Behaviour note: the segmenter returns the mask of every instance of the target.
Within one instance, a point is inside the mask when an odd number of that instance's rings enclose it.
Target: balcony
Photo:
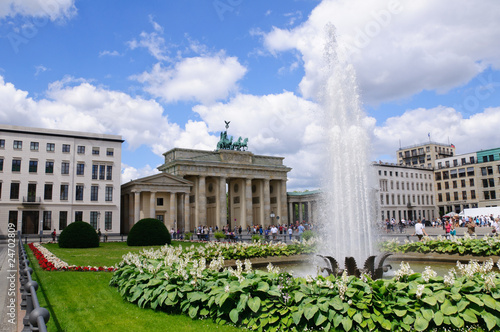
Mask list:
[[[40,205],[41,203],[41,197],[39,197],[28,195],[30,196],[23,196],[23,202],[22,200],[23,205]]]

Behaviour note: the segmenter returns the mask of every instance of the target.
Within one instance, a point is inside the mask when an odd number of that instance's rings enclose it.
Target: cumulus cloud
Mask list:
[[[400,116],[388,118],[384,123],[377,127],[373,127],[374,143],[374,156],[391,154],[387,161],[395,162],[396,154],[400,142],[403,147],[428,142],[428,134],[430,133],[432,141],[442,143],[453,143],[456,147],[456,154],[462,154],[492,148],[500,147],[500,138],[497,133],[500,125],[500,107],[487,108],[484,112],[477,113],[465,119],[462,114],[453,108],[439,106],[431,109],[420,108],[406,111]]]
[[[435,90],[441,93],[466,83],[489,66],[500,69],[500,48],[496,47],[495,41],[500,39],[500,3],[494,0],[472,3],[465,0],[448,0],[439,2],[427,0],[417,2],[376,0],[368,2],[360,0],[341,1],[325,0],[314,9],[306,22],[293,29],[284,29],[275,27],[265,35],[264,44],[271,53],[298,50],[304,63],[305,75],[300,84],[300,90],[304,97],[310,98],[318,88],[323,52],[325,24],[330,23],[336,25],[338,41],[345,47],[344,52],[350,59],[356,69],[364,101],[373,104],[407,97],[424,90]]]
[[[154,168],[149,165],[145,165],[144,167],[140,168],[136,168],[132,166],[122,163],[121,168],[121,184],[125,183],[148,176],[153,175],[159,173],[155,166]]]
[[[75,0],[2,0],[0,3],[0,18],[11,17],[18,15],[24,16],[43,17],[49,18],[52,21],[70,18],[76,14]]]
[[[238,87],[237,82],[243,77],[247,70],[244,66],[239,63],[236,57],[226,56],[224,52],[211,56],[184,58],[171,67],[164,67],[161,63],[157,63],[150,72],[145,72],[141,74],[132,76],[131,78],[145,84],[145,90],[155,97],[159,97],[166,102],[187,101],[198,101],[204,103],[209,103],[221,99],[226,99],[229,95],[238,91]]]

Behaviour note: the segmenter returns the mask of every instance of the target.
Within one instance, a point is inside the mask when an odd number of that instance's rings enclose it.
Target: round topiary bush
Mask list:
[[[88,248],[99,247],[99,237],[95,230],[89,223],[81,221],[77,221],[69,224],[61,233],[59,237],[59,247],[64,248]]]
[[[139,221],[133,226],[128,235],[127,240],[127,246],[139,246],[160,245],[171,244],[171,236],[168,230],[163,223],[159,220],[150,218],[146,218]]]

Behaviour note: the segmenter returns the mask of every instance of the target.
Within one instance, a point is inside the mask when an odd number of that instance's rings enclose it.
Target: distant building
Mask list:
[[[5,235],[7,222],[12,223],[24,234],[38,234],[41,230],[49,232],[55,229],[59,232],[73,221],[87,221],[96,229],[107,229],[113,233],[120,233],[120,187],[121,165],[121,146],[123,141],[120,136],[4,125],[0,125],[0,219],[1,235]]]
[[[432,168],[434,165],[435,160],[450,157],[455,154],[455,146],[452,144],[445,144],[434,142],[424,143],[400,148],[397,152],[397,161],[398,165],[415,167],[413,166]]]
[[[376,170],[379,185],[378,192],[379,205],[380,220],[390,219],[401,220],[413,220],[422,219],[431,220],[438,217],[435,201],[435,196],[433,176],[433,168],[423,167],[414,167],[379,162],[372,165]]]

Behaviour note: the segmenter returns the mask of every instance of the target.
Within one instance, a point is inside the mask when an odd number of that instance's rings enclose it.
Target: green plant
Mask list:
[[[220,241],[220,239],[225,239],[225,237],[226,237],[224,233],[220,231],[218,231],[214,233],[214,237],[218,240]]]
[[[58,241],[59,247],[64,248],[90,248],[99,247],[99,237],[93,227],[89,223],[81,221],[77,221],[68,225],[61,233]]]
[[[302,239],[307,240],[311,239],[312,238],[316,235],[315,234],[314,232],[310,230],[307,230],[302,233]]]
[[[415,273],[402,264],[394,279],[373,281],[366,275],[361,278],[344,275],[340,277],[294,278],[287,273],[281,273],[270,265],[267,272],[252,270],[248,261],[244,263],[237,262],[237,269],[222,269],[224,260],[215,257],[207,268],[205,258],[197,259],[192,253],[185,255],[180,248],[167,247],[160,251],[126,255],[110,282],[126,300],[137,304],[141,307],[173,313],[184,313],[193,319],[210,318],[218,324],[235,324],[252,330],[281,331],[326,330],[359,331],[399,331],[456,330],[471,327],[487,330],[497,329],[500,324],[500,276],[492,270],[493,261],[481,266],[476,263],[458,266],[458,273],[451,272],[443,278],[428,269],[422,273]]]
[[[258,235],[252,235],[251,239],[253,243],[261,242],[262,240],[262,236]]]
[[[127,240],[127,245],[132,246],[139,246],[160,245],[171,244],[171,236],[169,232],[163,223],[159,220],[150,218],[146,218],[139,221],[133,226],[128,235]]]
[[[192,232],[188,232],[186,233],[185,234],[185,240],[191,240],[193,235],[193,234]]]

